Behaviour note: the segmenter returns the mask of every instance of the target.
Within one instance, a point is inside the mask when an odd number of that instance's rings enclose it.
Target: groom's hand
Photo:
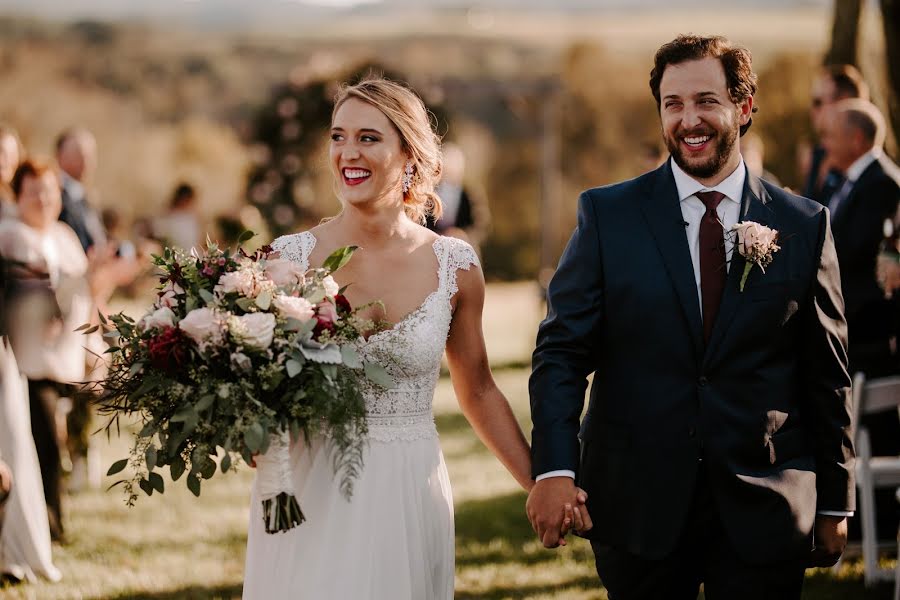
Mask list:
[[[847,517],[816,515],[814,539],[814,547],[810,559],[810,566],[817,567],[830,567],[837,563],[847,543]]]
[[[576,487],[572,478],[564,476],[546,478],[535,483],[529,494],[526,504],[526,512],[533,528],[543,544],[545,548],[554,548],[566,544],[561,533],[564,516],[563,507],[567,504],[576,504]]]

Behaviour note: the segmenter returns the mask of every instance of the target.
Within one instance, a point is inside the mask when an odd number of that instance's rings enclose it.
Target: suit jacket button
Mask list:
[[[706,376],[701,376],[698,380],[698,385],[701,387],[705,387],[708,385],[709,381]]]
[[[696,430],[693,426],[689,428],[688,433],[690,438],[694,438],[696,435]]]

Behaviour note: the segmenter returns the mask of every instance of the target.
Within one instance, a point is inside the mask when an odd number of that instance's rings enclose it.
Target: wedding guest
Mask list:
[[[0,219],[15,215],[15,198],[10,186],[14,173],[20,162],[22,154],[22,146],[18,135],[15,130],[7,126],[0,125]]]
[[[841,64],[824,66],[813,81],[809,113],[814,133],[819,141],[811,148],[802,151],[801,172],[804,184],[801,194],[827,205],[828,198],[842,183],[840,174],[831,163],[821,142],[821,138],[831,105],[841,100],[852,98],[869,99],[869,89],[861,74],[853,65]]]
[[[849,337],[850,372],[862,371],[870,378],[900,374],[900,356],[897,351],[898,321],[900,314],[900,296],[886,297],[878,281],[877,270],[878,257],[884,234],[884,221],[896,218],[900,196],[900,169],[882,151],[886,131],[885,121],[879,109],[868,101],[850,98],[836,103],[824,123],[822,142],[831,162],[846,181],[830,198],[829,205],[845,303]],[[861,424],[868,428],[874,455],[893,456],[900,454],[900,427],[895,410],[864,416]],[[880,490],[876,496],[877,523],[880,539],[894,540],[900,518],[892,490]],[[851,522],[851,535],[856,535],[856,523]]]
[[[19,219],[0,222],[0,256],[14,264],[9,274],[9,301],[5,315],[6,327],[20,370],[28,379],[32,430],[40,464],[53,539],[62,539],[64,533],[61,495],[61,450],[65,447],[66,427],[59,426],[58,409],[62,398],[72,396],[71,383],[85,380],[86,346],[85,336],[74,330],[91,319],[94,302],[89,275],[102,278],[105,274],[100,267],[91,271],[88,259],[75,232],[58,218],[62,207],[58,179],[49,162],[30,158],[20,165],[12,179],[12,188],[16,196]]]
[[[884,236],[883,225],[885,220],[895,218],[900,200],[900,169],[884,153],[882,149],[886,133],[885,121],[879,109],[868,101],[852,99],[836,103],[824,123],[822,142],[831,162],[840,172],[845,182],[829,199],[835,243],[839,261],[850,337],[850,366],[853,371],[864,371],[869,378],[900,373],[897,353],[890,340],[898,333],[889,324],[894,322],[898,305],[885,298],[876,278],[876,265],[879,248]]]
[[[138,275],[140,268],[131,242],[111,243],[97,207],[88,199],[88,189],[97,165],[97,143],[93,134],[85,128],[73,128],[64,131],[57,137],[56,152],[61,189],[62,209],[58,218],[70,226],[77,235],[83,249],[88,255],[97,257],[96,262],[104,265],[105,278],[94,278],[95,294],[98,301],[98,309],[107,314],[105,301],[117,287],[131,284]],[[89,432],[89,397],[79,393],[73,398],[71,417],[69,425],[74,440],[86,440]],[[86,450],[76,441],[72,457],[73,479],[77,489],[86,475]],[[97,482],[97,477],[86,477]]]
[[[97,162],[97,146],[96,139],[90,131],[82,128],[74,128],[65,131],[58,136],[56,144],[56,157],[60,171],[59,175],[62,192],[62,211],[59,218],[74,230],[85,252],[95,245],[103,245],[107,240],[98,209],[88,201],[86,186],[94,172]]]
[[[197,193],[194,187],[187,183],[180,183],[175,187],[167,212],[156,219],[153,225],[153,230],[156,238],[165,241],[166,245],[171,245],[188,250],[201,245],[201,241],[199,218],[197,211]]]
[[[487,203],[464,182],[465,168],[465,155],[458,145],[451,143],[445,143],[442,148],[444,164],[440,182],[437,187],[436,192],[441,199],[443,206],[443,214],[439,219],[429,218],[427,222],[428,228],[436,232],[465,240],[476,248],[482,243],[489,227],[490,213]]]

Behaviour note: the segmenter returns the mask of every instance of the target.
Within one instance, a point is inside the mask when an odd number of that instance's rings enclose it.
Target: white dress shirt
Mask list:
[[[746,178],[746,168],[742,157],[740,163],[731,174],[715,186],[710,187],[701,183],[686,173],[670,157],[670,162],[678,194],[694,271],[700,310],[702,315],[702,298],[700,286],[700,269],[699,246],[700,223],[706,211],[704,203],[696,196],[697,192],[717,191],[725,195],[716,210],[725,232],[725,246],[727,266],[729,267],[735,244],[735,236],[730,233],[732,226],[740,221],[741,205]],[[536,481],[551,477],[564,476],[575,479],[575,473],[570,470],[557,470],[537,475]],[[853,512],[820,511],[820,514],[836,516],[852,516]]]
[[[846,170],[844,184],[830,197],[828,206],[833,218],[837,213],[838,209],[846,200],[856,182],[865,170],[881,156],[883,152],[881,148],[873,148],[861,156]]]

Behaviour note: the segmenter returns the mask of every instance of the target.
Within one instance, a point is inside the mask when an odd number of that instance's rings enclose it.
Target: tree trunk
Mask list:
[[[896,139],[900,130],[900,0],[881,0],[881,5],[885,44],[888,81],[888,87],[886,97],[886,102],[891,128]]]
[[[825,65],[840,64],[848,64],[857,65],[857,44],[862,4],[862,0],[834,0],[834,17],[832,31],[831,46],[825,58]]]

